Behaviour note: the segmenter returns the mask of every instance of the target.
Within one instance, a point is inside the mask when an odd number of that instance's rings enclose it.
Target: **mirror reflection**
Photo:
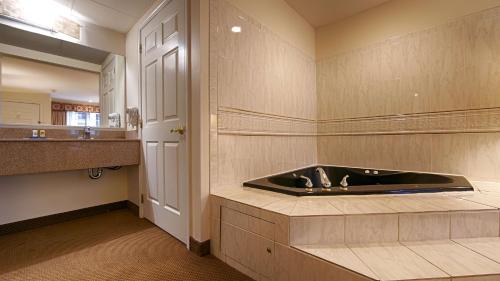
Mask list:
[[[125,61],[122,56],[110,54],[105,57],[101,64],[82,62],[72,59],[70,63],[50,62],[50,54],[45,58],[37,52],[39,57],[44,59],[39,60],[32,56],[15,56],[8,54],[0,54],[0,80],[1,84],[0,93],[0,123],[12,125],[42,125],[122,128],[124,124],[125,104]],[[86,67],[80,69],[78,65],[85,65]]]

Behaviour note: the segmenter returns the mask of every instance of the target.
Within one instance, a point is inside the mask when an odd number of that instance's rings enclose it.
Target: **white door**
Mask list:
[[[10,101],[0,101],[0,109],[1,115],[0,120],[2,123],[13,124],[40,124],[40,105],[41,104]]]
[[[141,29],[140,35],[141,45],[141,75],[142,88],[141,101],[143,125],[142,134],[142,143],[144,166],[144,184],[143,209],[145,217],[184,243],[188,242],[188,214],[187,147],[187,138],[185,130],[187,101],[186,73],[186,55],[185,0],[172,0],[162,7]]]

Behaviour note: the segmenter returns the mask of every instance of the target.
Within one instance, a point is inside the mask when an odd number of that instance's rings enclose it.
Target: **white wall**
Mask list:
[[[90,47],[98,49],[103,50],[116,54],[121,55],[125,55],[125,35],[116,31],[99,26],[95,25],[87,24],[84,26],[82,26],[80,44]]]
[[[102,178],[98,180],[92,180],[88,178],[86,170],[18,176],[8,176],[0,177],[0,225],[13,222],[70,211],[93,206],[125,200],[127,199],[127,169],[122,169],[117,171],[105,170]]]
[[[191,55],[190,59],[191,69],[191,92],[190,96],[191,100],[190,112],[191,120],[190,124],[191,142],[191,192],[191,236],[198,241],[205,241],[210,239],[210,221],[209,197],[209,105],[209,5],[209,0],[193,0],[191,3]]]
[[[156,0],[143,16],[139,19],[125,36],[125,46],[126,68],[126,93],[127,107],[139,107],[140,89],[140,76],[139,53],[139,35],[140,27],[142,26],[144,21],[148,16],[162,1],[160,0]]]
[[[125,57],[126,63],[125,67],[126,99],[126,107],[128,108],[135,107],[140,108],[140,75],[139,52],[139,30],[147,16],[162,2],[160,0],[156,0],[144,15],[139,19],[125,36]],[[140,202],[139,193],[140,195],[139,172],[139,167],[129,167],[128,182],[128,200],[139,206]],[[136,138],[139,136],[136,130],[127,126],[128,131],[127,134],[127,138]]]

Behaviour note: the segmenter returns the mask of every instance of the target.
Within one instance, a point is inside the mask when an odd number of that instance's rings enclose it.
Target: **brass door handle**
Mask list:
[[[185,128],[183,126],[179,126],[179,127],[171,129],[170,132],[171,133],[177,133],[181,135],[183,135],[185,131]]]

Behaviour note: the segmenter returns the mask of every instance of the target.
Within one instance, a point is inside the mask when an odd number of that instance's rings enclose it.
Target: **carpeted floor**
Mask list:
[[[146,220],[137,218],[127,210],[119,210],[104,214],[9,235],[0,236],[0,280],[156,280],[251,280],[212,256],[199,257],[187,250],[184,245]]]

